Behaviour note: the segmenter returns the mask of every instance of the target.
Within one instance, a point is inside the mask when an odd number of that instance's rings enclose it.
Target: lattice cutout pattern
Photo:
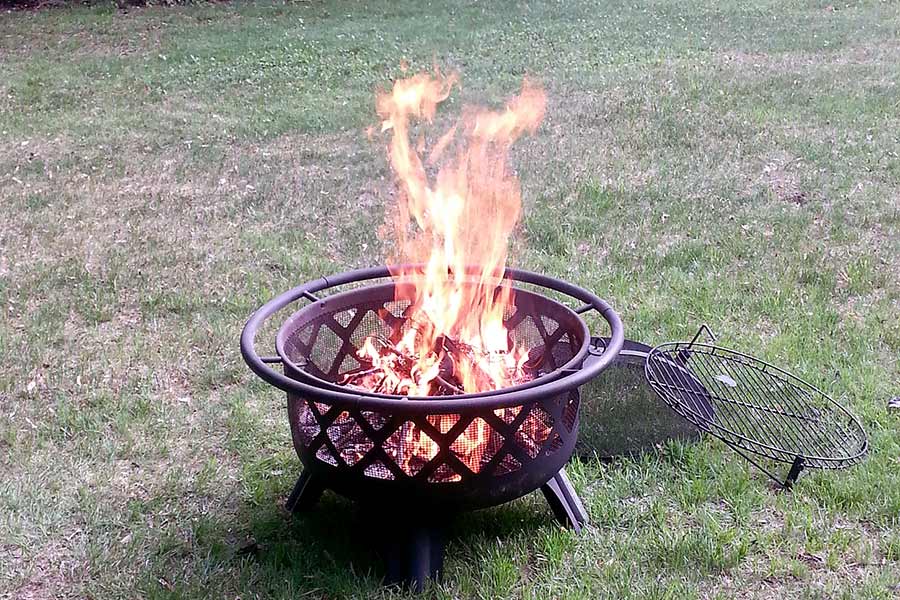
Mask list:
[[[544,397],[528,405],[485,410],[478,412],[403,416],[376,411],[343,410],[304,398],[291,397],[291,421],[299,452],[340,470],[353,470],[366,477],[383,480],[414,479],[433,484],[459,483],[477,476],[511,476],[535,461],[540,461],[574,445],[578,407],[578,390],[555,397]],[[343,374],[359,366],[353,355],[369,335],[386,336],[405,330],[403,314],[407,304],[390,300],[362,303],[329,313],[316,313],[311,321],[297,322],[293,333],[284,339],[284,350],[290,359],[312,375],[330,382],[339,381]],[[544,357],[537,376],[552,372],[573,358],[581,343],[580,334],[549,314],[540,312],[539,302],[531,301],[529,306],[515,306],[506,313],[506,324],[514,343],[521,344]]]
[[[510,474],[522,468],[523,464],[543,456],[550,456],[562,449],[573,433],[566,425],[562,415],[555,417],[548,412],[551,404],[564,411],[572,403],[560,402],[537,403],[529,408],[518,407],[488,411],[488,416],[471,418],[458,414],[445,414],[411,418],[399,424],[386,425],[397,419],[371,411],[359,412],[330,410],[317,414],[320,403],[302,401],[297,403],[297,414],[294,420],[298,427],[302,446],[319,460],[334,467],[361,469],[365,476],[388,480],[404,477],[422,477],[431,483],[451,483],[479,473],[490,472],[496,476]],[[462,418],[469,423],[462,429],[457,425]],[[377,431],[373,424],[381,425],[384,429]],[[443,461],[438,454],[447,456]]]

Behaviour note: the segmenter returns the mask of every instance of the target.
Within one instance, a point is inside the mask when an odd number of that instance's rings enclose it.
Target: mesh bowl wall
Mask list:
[[[319,398],[288,394],[289,417],[294,445],[306,467],[320,473],[327,486],[350,497],[377,494],[383,499],[394,496],[406,502],[450,503],[455,506],[478,507],[502,503],[526,493],[545,483],[571,456],[577,436],[579,397],[577,389],[551,396],[533,395],[527,403],[509,406],[507,394],[502,408],[448,410],[446,402],[453,397],[440,397],[442,408],[431,414],[403,410],[403,400],[386,401],[390,410],[360,410],[354,406],[328,403]],[[309,305],[290,317],[279,331],[277,348],[289,377],[309,382],[311,376],[333,386],[348,372],[361,367],[354,354],[369,335],[389,336],[406,325],[403,313],[408,304],[394,300],[394,284],[383,284],[334,295]],[[532,385],[583,355],[587,344],[585,325],[571,310],[543,296],[519,289],[504,321],[514,342],[544,356]]]

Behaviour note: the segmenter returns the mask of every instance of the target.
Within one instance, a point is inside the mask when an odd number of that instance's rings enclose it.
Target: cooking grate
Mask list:
[[[705,324],[691,341],[662,344],[651,351],[644,366],[647,380],[660,397],[677,412],[701,429],[719,438],[784,487],[790,487],[803,468],[845,468],[861,460],[867,449],[867,438],[857,418],[814,386],[768,363],[736,351],[697,341],[704,330],[714,343],[714,338]],[[789,473],[783,481],[750,457],[744,452],[791,465]]]

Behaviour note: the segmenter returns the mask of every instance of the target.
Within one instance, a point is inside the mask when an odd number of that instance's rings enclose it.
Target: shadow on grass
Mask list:
[[[608,461],[618,458],[633,458],[655,450],[671,441],[693,442],[699,439],[699,430],[668,407],[651,388],[644,374],[645,354],[650,347],[627,340],[623,352],[602,375],[583,387],[581,391],[580,422],[576,455],[584,460],[598,459]]]
[[[384,586],[385,558],[373,533],[386,524],[372,522],[371,513],[363,511],[359,505],[327,491],[316,506],[303,513],[291,515],[283,507],[283,500],[290,488],[285,484],[267,503],[253,504],[243,501],[237,512],[219,520],[209,519],[202,535],[196,532],[189,551],[170,552],[154,563],[143,590],[148,598],[242,597],[288,598],[361,598],[410,595],[408,590]],[[539,491],[527,497],[498,507],[448,517],[446,536],[446,557],[454,571],[463,562],[464,570],[478,572],[481,568],[471,563],[489,559],[481,553],[484,545],[520,536],[525,532],[556,524]]]
[[[193,539],[174,552],[160,550],[144,587],[149,598],[238,597],[294,598],[299,597],[345,598],[406,596],[401,590],[384,587],[385,563],[376,532],[385,523],[372,523],[372,518],[357,505],[327,491],[312,510],[292,516],[282,507],[293,483],[288,475],[269,477],[270,472],[291,473],[297,457],[286,451],[245,469],[246,482],[253,491],[242,499],[236,511],[205,516],[206,524],[193,529]],[[641,368],[621,363],[604,378],[586,387],[583,394],[581,432],[576,454],[588,461],[639,456],[671,441],[696,441],[697,432],[669,410],[646,386]],[[543,528],[558,526],[539,491],[524,498],[492,509],[465,513],[448,520],[445,571],[456,585],[477,587],[490,581],[493,548],[508,541],[516,547]],[[447,590],[432,590],[442,597]]]
[[[251,443],[262,434],[251,426],[247,440],[249,460],[243,465],[244,495],[236,510],[205,516],[206,526],[193,527],[193,538],[175,552],[161,551],[146,585],[149,597],[171,598],[200,597],[300,597],[351,598],[405,595],[401,590],[384,588],[385,558],[379,544],[385,525],[390,531],[391,523],[378,522],[355,504],[327,491],[314,508],[292,517],[282,506],[294,482],[288,474],[297,469],[296,457],[288,449],[268,456]],[[697,430],[678,417],[649,389],[643,374],[643,356],[623,356],[600,378],[583,389],[580,433],[576,454],[586,461],[639,456],[671,441],[697,440]],[[540,492],[534,492],[525,498],[490,509],[447,517],[445,569],[455,596],[493,585],[493,572],[502,571],[503,559],[497,560],[497,547],[523,548],[542,528],[558,528]],[[437,596],[446,596],[446,589],[434,589]]]

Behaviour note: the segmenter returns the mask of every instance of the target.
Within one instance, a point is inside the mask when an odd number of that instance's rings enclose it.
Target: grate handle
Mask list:
[[[691,358],[692,354],[691,350],[695,344],[700,339],[701,335],[705,333],[707,337],[712,343],[716,343],[716,337],[706,323],[703,323],[698,330],[685,349],[677,353],[676,358],[682,366],[686,365],[687,361]]]
[[[695,335],[689,343],[687,348],[691,348],[699,340],[701,335],[705,333],[710,341],[714,343],[716,342],[716,337],[706,323],[702,323],[700,327]]]

